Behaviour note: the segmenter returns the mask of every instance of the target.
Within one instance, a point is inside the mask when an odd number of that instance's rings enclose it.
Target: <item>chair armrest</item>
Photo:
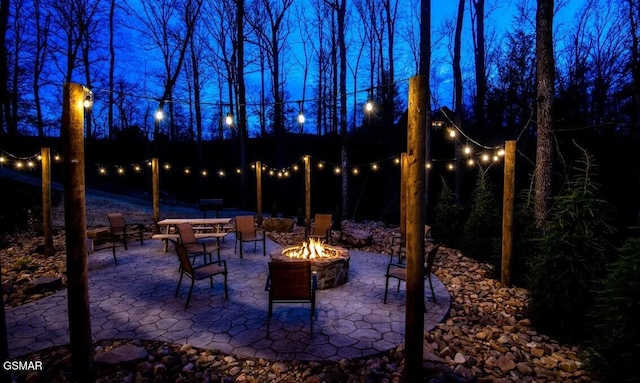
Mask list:
[[[402,236],[398,235],[393,235],[395,236],[391,237],[391,246],[395,246],[396,245],[396,241],[398,241],[397,245],[402,245]]]
[[[315,291],[317,290],[317,274],[316,272],[312,272],[312,290]]]
[[[398,263],[392,263],[390,262],[387,266],[387,275],[389,272],[391,267],[393,266],[393,267],[406,269],[406,265]]]
[[[200,267],[204,267],[209,265],[214,264],[222,265],[226,273],[227,269],[226,260],[218,260],[216,261],[212,261]]]

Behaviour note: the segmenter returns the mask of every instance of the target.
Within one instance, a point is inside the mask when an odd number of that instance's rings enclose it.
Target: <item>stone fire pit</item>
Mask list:
[[[303,253],[303,248],[306,244],[284,248],[280,247],[275,249],[269,254],[272,261],[276,261],[293,262],[307,260],[311,261],[312,272],[316,272],[319,290],[329,289],[340,286],[346,283],[348,278],[349,264],[350,258],[348,250],[340,247],[322,244],[323,256],[311,254],[306,254],[312,256],[304,258]]]

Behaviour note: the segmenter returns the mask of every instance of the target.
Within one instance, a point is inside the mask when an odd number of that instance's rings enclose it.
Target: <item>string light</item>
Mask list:
[[[341,169],[340,168],[336,166],[334,169],[334,173],[339,174],[341,173]]]

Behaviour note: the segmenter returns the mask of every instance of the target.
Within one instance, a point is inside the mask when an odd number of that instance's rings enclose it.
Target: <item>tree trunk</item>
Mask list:
[[[553,118],[554,78],[553,35],[553,22],[554,0],[537,0],[538,7],[536,17],[536,27],[537,85],[537,134],[534,213],[537,227],[543,227],[546,222],[550,205],[551,191],[551,180],[553,155],[552,140]]]
[[[114,83],[115,61],[115,56],[114,35],[115,31],[114,27],[115,11],[115,0],[110,0],[109,19],[109,69],[109,80],[108,110],[108,138],[111,139],[114,137]]]
[[[348,183],[349,175],[349,166],[347,146],[347,109],[346,72],[347,68],[346,61],[346,47],[345,28],[346,0],[341,0],[337,10],[338,41],[340,57],[340,124],[341,146],[341,165],[342,187],[342,209],[341,207],[342,216],[348,216],[349,200],[349,187]],[[337,218],[342,220],[342,217]]]
[[[475,115],[476,127],[478,132],[482,132],[483,130],[482,126],[484,121],[484,109],[487,83],[485,69],[486,65],[485,60],[485,41],[484,20],[485,16],[484,11],[484,0],[474,0],[474,5],[476,16],[476,31],[475,54],[476,89]]]
[[[430,88],[431,38],[431,0],[421,0],[420,5],[420,39],[419,46],[420,52],[419,75],[424,76],[426,80],[427,97],[431,97]],[[427,107],[425,122],[425,162],[428,163],[431,161],[431,139],[432,135],[431,122],[431,102],[426,102],[426,109]],[[425,219],[429,220],[430,200],[429,196],[430,184],[430,170],[425,166],[424,206],[425,210]]]
[[[247,136],[246,115],[246,94],[244,78],[244,31],[243,27],[244,15],[244,0],[237,0],[237,30],[238,40],[237,45],[238,49],[237,53],[238,63],[237,67],[238,73],[238,95],[239,105],[238,128],[240,135],[240,169],[246,169],[246,140]],[[247,191],[248,180],[246,171],[241,171],[241,207],[246,208],[248,199]]]
[[[463,102],[463,89],[461,65],[461,38],[463,26],[465,4],[465,0],[459,0],[457,13],[457,17],[455,29],[453,65],[454,85],[454,123],[458,128],[462,128]],[[457,159],[455,171],[455,183],[454,187],[455,193],[455,203],[459,204],[460,200],[462,177],[462,167],[460,161],[460,151],[459,144],[454,139],[454,145],[455,149],[454,156]]]
[[[0,107],[0,134],[5,132],[4,128],[6,127],[6,132],[10,134],[17,134],[17,132],[13,130],[10,120],[10,101],[8,77],[8,72],[9,72],[7,59],[8,55],[6,41],[6,36],[8,28],[8,21],[10,4],[10,0],[1,0],[0,5],[0,92],[2,105]]]

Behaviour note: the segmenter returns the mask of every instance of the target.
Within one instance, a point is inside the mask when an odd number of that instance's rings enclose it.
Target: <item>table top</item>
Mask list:
[[[157,223],[159,225],[175,225],[183,223],[188,223],[200,225],[200,224],[205,225],[221,225],[228,224],[231,219],[229,218],[189,218],[183,219],[175,218],[166,219],[162,220]]]

